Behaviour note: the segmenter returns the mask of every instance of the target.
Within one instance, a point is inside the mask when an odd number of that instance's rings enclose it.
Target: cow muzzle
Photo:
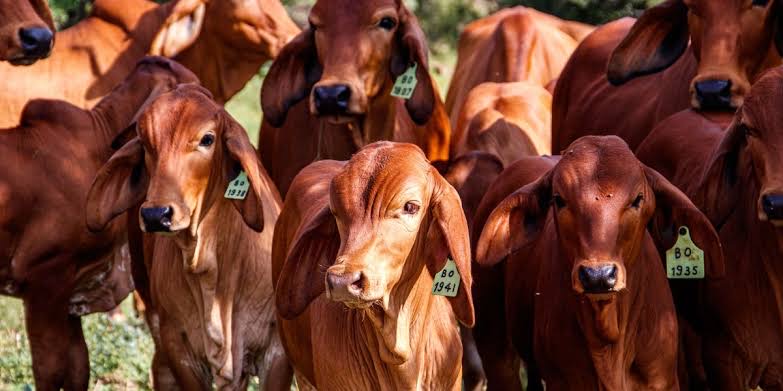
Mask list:
[[[331,85],[314,87],[313,91],[313,103],[316,110],[316,114],[322,116],[336,116],[347,115],[349,111],[349,106],[352,94],[350,86],[343,84],[335,84]]]
[[[621,291],[625,286],[624,272],[623,268],[614,262],[586,262],[577,265],[574,269],[574,276],[572,276],[572,282],[577,293],[592,294],[605,294]]]
[[[760,221],[768,221],[772,223],[776,226],[783,226],[783,194],[766,194],[762,196],[760,201],[761,205],[761,210],[759,214]]]
[[[19,29],[18,34],[19,43],[22,55],[8,61],[15,65],[30,65],[39,60],[49,56],[52,48],[54,35],[50,29],[45,27],[31,27],[29,28],[23,28]]]
[[[340,267],[333,267],[326,271],[326,278],[327,297],[333,301],[340,302],[351,308],[368,308],[381,297],[372,297],[369,278],[362,271],[347,271]]]
[[[699,107],[704,110],[724,110],[732,108],[732,82],[729,80],[705,80],[694,83],[695,97],[699,104]]]
[[[144,207],[140,209],[140,215],[143,231],[149,233],[167,233],[171,232],[173,213],[173,209],[168,206],[163,207]]]

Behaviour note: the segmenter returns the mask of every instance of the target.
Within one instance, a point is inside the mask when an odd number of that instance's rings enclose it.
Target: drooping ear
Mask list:
[[[701,205],[703,211],[711,221],[715,227],[720,227],[725,221],[733,210],[741,191],[738,187],[740,175],[740,152],[746,144],[745,130],[739,118],[740,112],[727,130],[723,134],[723,138],[713,153],[710,161],[700,180],[697,192],[694,196],[694,201]]]
[[[224,182],[220,190],[225,191],[229,184],[244,170],[250,183],[250,189],[245,199],[240,200],[232,199],[231,201],[249,227],[258,232],[264,231],[264,217],[261,191],[265,188],[261,165],[255,149],[250,142],[246,132],[227,112],[222,111],[223,138],[227,159],[224,169]]]
[[[449,257],[454,261],[459,272],[461,281],[457,296],[449,299],[457,319],[466,326],[471,327],[475,324],[475,318],[472,297],[471,255],[469,234],[466,217],[463,211],[460,198],[457,192],[433,167],[431,171],[434,181],[433,197],[430,205],[431,223],[427,233],[426,255],[428,271],[434,276],[443,269]]]
[[[650,226],[652,235],[660,252],[664,253],[674,245],[677,238],[677,233],[680,227],[684,226],[689,229],[693,242],[705,252],[705,275],[711,278],[722,278],[725,273],[724,257],[719,237],[708,218],[693,204],[689,198],[655,170],[645,166],[644,170],[647,181],[655,194],[655,211]]]
[[[342,167],[342,162],[323,161],[314,163],[302,170],[293,182],[275,229],[273,255],[276,264],[278,257],[286,257],[275,286],[276,304],[279,314],[285,319],[293,319],[305,311],[308,305],[325,291],[325,270],[334,264],[340,245],[340,238],[335,219],[329,208],[329,185],[336,172]],[[284,243],[290,238],[288,247]]]
[[[478,242],[476,252],[476,262],[482,265],[495,265],[513,252],[527,245],[539,235],[545,224],[550,207],[551,193],[551,171],[537,180],[521,188],[508,196],[494,209],[485,223]]]
[[[273,63],[264,81],[261,92],[261,100],[264,117],[273,127],[279,127],[283,125],[289,109],[294,105],[307,97],[313,85],[321,78],[322,68],[319,62],[315,41],[315,33],[310,28],[301,33],[284,47]]]
[[[126,144],[112,156],[109,160],[99,171],[87,196],[86,208],[86,222],[90,231],[95,232],[103,230],[110,221],[130,208],[142,202],[145,198],[149,182],[149,178],[144,163],[144,148],[137,137]]]
[[[154,39],[150,49],[150,54],[155,55],[169,57],[174,57],[192,45],[198,37],[201,32],[203,26],[206,9],[206,1],[202,0],[179,0],[166,20]]]
[[[689,38],[688,19],[687,21],[688,8],[682,0],[667,0],[661,4],[646,10],[612,54],[608,64],[607,75],[609,82],[614,85],[620,85],[634,78],[658,72],[669,67],[682,55],[688,46]]]
[[[432,80],[428,68],[428,50],[424,33],[420,26],[416,17],[405,6],[401,5],[399,26],[396,35],[396,43],[391,58],[390,69],[392,76],[395,80],[411,66],[417,64],[416,76],[418,81],[412,96],[406,102],[406,108],[412,120],[419,125],[423,125],[428,122],[433,112],[436,98]]]

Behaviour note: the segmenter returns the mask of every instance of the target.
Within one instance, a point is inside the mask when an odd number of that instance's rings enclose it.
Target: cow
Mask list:
[[[46,0],[1,0],[0,5],[0,61],[7,61],[14,65],[30,65],[41,59],[48,57],[50,53],[54,39],[55,26]]]
[[[495,265],[503,261],[505,280],[505,313],[508,332],[515,348],[534,373],[539,373],[549,390],[641,389],[650,390],[679,390],[677,371],[678,341],[676,311],[659,251],[673,247],[676,233],[689,232],[694,243],[704,250],[705,276],[718,279],[724,275],[723,255],[719,238],[710,222],[687,197],[658,173],[640,163],[622,140],[613,136],[587,136],[573,142],[557,161],[547,157],[522,160],[505,170],[487,192],[474,219],[474,228],[482,230],[474,252],[478,265]],[[529,385],[534,389],[542,389],[541,383]],[[545,160],[536,164],[526,160]]]
[[[312,163],[294,179],[276,227],[273,248],[273,272],[278,313],[281,318],[281,338],[296,371],[298,384],[313,386],[320,390],[371,389],[414,389],[461,390],[461,346],[457,321],[471,327],[474,315],[471,297],[470,250],[466,220],[456,191],[429,163],[421,149],[413,144],[386,142],[373,143],[360,150],[349,162],[326,160]],[[434,277],[450,270],[453,297],[435,296],[440,284],[433,286]]]
[[[494,82],[499,83],[525,81],[544,87],[556,80],[572,53],[583,38],[593,30],[592,26],[565,20],[528,8],[520,6],[502,10],[467,25],[460,36],[458,44],[458,59],[446,99],[446,109],[449,114],[452,125],[456,126],[458,115],[467,96],[474,87],[485,82]]]
[[[220,103],[224,103],[240,90],[258,71],[262,64],[275,57],[284,45],[299,32],[299,28],[293,23],[278,0],[179,0],[160,5],[148,0],[96,0],[90,15],[75,25],[59,33],[50,58],[32,67],[21,68],[0,64],[0,79],[4,80],[4,92],[0,94],[0,126],[13,126],[18,122],[21,111],[27,101],[34,98],[62,99],[83,108],[91,107],[125,77],[146,53],[172,57],[196,73],[205,87],[209,89]]]
[[[91,230],[99,233],[116,217],[141,204],[136,222],[144,233],[142,250],[150,286],[151,303],[159,324],[150,325],[156,345],[153,361],[153,378],[156,389],[211,390],[213,384],[219,389],[245,389],[251,376],[259,376],[272,383],[266,372],[280,361],[287,364],[276,330],[270,261],[273,230],[281,205],[280,198],[260,163],[245,131],[204,88],[195,84],[185,84],[155,99],[138,119],[137,136],[119,149],[98,173],[87,198],[87,223]]]
[[[691,323],[702,340],[702,359],[711,390],[776,389],[783,385],[783,375],[780,370],[783,365],[783,340],[779,331],[782,312],[779,299],[783,293],[780,281],[783,276],[778,264],[783,254],[780,238],[782,185],[777,169],[783,156],[781,125],[783,118],[778,109],[783,100],[783,67],[777,67],[770,70],[755,83],[732,119],[708,117],[701,113],[688,110],[676,114],[661,122],[637,150],[638,158],[658,170],[684,191],[709,218],[717,229],[728,260],[725,279],[716,282],[706,281],[695,285],[687,293],[692,297],[702,297],[697,307],[688,307]]]
[[[733,110],[740,106],[751,85],[765,70],[782,63],[779,48],[783,48],[783,35],[777,34],[783,10],[779,1],[757,0],[668,0],[645,11],[637,22],[627,17],[605,25],[586,38],[575,51],[561,74],[553,97],[553,149],[559,151],[581,136],[588,134],[619,135],[635,150],[657,123],[671,115],[690,107],[705,110]]]
[[[473,151],[484,151],[497,156],[506,167],[522,156],[551,154],[551,94],[544,88],[529,82],[493,83],[481,83],[471,90],[467,96],[461,109],[453,132],[450,155],[457,156]]]
[[[282,195],[286,194],[291,182],[298,172],[314,160],[325,159],[346,160],[360,148],[375,141],[384,140],[415,143],[421,147],[432,161],[447,160],[451,130],[447,115],[437,89],[428,71],[428,52],[425,37],[416,18],[400,0],[355,1],[351,0],[316,1],[309,15],[310,27],[285,47],[273,64],[263,84],[261,98],[264,117],[260,133],[260,153],[264,164]],[[417,81],[408,100],[391,96],[395,82],[414,74]]]
[[[127,241],[122,224],[112,224],[99,234],[92,234],[85,223],[84,204],[93,177],[114,152],[112,144],[132,122],[147,101],[179,83],[195,81],[195,76],[180,65],[162,58],[149,58],[141,61],[134,71],[90,112],[65,102],[48,100],[33,100],[25,107],[19,127],[0,131],[0,154],[4,167],[0,177],[0,293],[23,299],[36,388],[44,390],[61,389],[88,390],[89,362],[79,316],[112,309],[133,290],[127,263],[115,255]]]

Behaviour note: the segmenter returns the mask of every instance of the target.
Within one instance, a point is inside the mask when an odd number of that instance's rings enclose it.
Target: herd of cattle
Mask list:
[[[317,0],[303,32],[291,20],[278,0],[95,0],[90,16],[56,35],[45,0],[0,0],[0,127],[0,261],[0,293],[23,299],[37,390],[87,390],[90,370],[80,316],[110,310],[135,289],[156,347],[151,372],[155,389],[243,389],[258,375],[267,390],[289,390],[294,379],[300,389],[347,390],[519,390],[523,367],[529,390],[783,390],[783,30],[783,0],[666,0],[635,19],[626,18],[595,28],[518,6],[468,24],[460,36],[457,67],[444,103],[429,74],[427,40],[417,20],[400,0]],[[222,108],[270,58],[274,60],[260,92],[264,118],[256,151],[243,128]]]

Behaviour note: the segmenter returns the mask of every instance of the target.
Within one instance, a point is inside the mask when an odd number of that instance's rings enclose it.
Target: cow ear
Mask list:
[[[722,278],[725,273],[724,257],[719,237],[708,218],[693,204],[689,198],[655,170],[645,166],[644,170],[647,181],[655,194],[655,211],[650,226],[652,235],[660,252],[663,253],[675,245],[679,228],[687,227],[695,244],[705,252],[705,274],[711,278]]]
[[[412,96],[406,102],[406,108],[412,120],[419,125],[423,125],[428,122],[434,110],[436,96],[433,83],[428,68],[428,50],[424,33],[415,16],[405,7],[401,5],[400,18],[400,24],[397,31],[397,43],[391,58],[390,69],[393,79],[397,78],[413,65],[417,65],[416,73],[417,83]]]
[[[279,314],[285,319],[292,319],[304,312],[310,303],[325,291],[325,270],[334,264],[340,245],[340,238],[335,219],[329,208],[329,183],[338,169],[333,162],[314,163],[314,164],[304,169],[293,182],[277,224],[273,250],[273,257],[284,256],[285,260],[275,286],[276,304]],[[283,247],[285,239],[294,238],[287,247]],[[286,250],[285,254],[279,253]]]
[[[700,180],[698,188],[694,196],[694,201],[701,205],[704,212],[715,226],[720,226],[734,209],[741,190],[736,188],[740,175],[740,151],[746,143],[746,131],[739,118],[743,109],[740,109],[734,122],[723,134],[722,140],[712,155],[712,159]]]
[[[426,251],[427,267],[433,277],[444,268],[449,257],[455,262],[461,281],[457,296],[449,299],[457,319],[466,326],[473,327],[475,320],[472,293],[471,258],[469,233],[466,219],[458,192],[432,167],[431,172],[434,178],[434,189],[430,209],[432,222],[429,227],[427,233]]]
[[[250,183],[249,191],[244,199],[232,199],[231,202],[240,214],[247,225],[254,230],[260,232],[264,229],[264,218],[262,198],[262,192],[267,187],[267,183],[264,179],[265,174],[256,152],[249,139],[246,132],[225,110],[222,114],[223,120],[223,139],[228,161],[224,168],[224,185],[220,190],[225,191],[231,182],[244,170]]]
[[[273,63],[264,81],[261,92],[261,100],[264,119],[276,128],[283,125],[289,109],[294,105],[307,97],[313,85],[321,78],[322,68],[319,62],[315,41],[315,33],[311,28],[301,33],[284,47]]]
[[[646,10],[633,26],[628,34],[613,52],[608,64],[607,75],[609,82],[614,85],[620,85],[634,78],[658,72],[669,67],[683,54],[689,44],[689,33],[687,15],[689,10],[682,0],[668,0],[661,4]]]
[[[481,265],[495,265],[513,252],[527,245],[539,235],[545,224],[550,207],[551,193],[551,171],[539,179],[525,186],[506,197],[492,212],[486,222],[479,238],[476,251],[476,261]]]
[[[150,49],[150,54],[155,55],[169,57],[174,57],[192,45],[198,37],[203,26],[206,9],[206,4],[204,0],[179,0],[174,7],[171,13],[159,31],[154,39]]]
[[[112,156],[109,160],[99,171],[87,196],[86,208],[86,222],[90,231],[97,232],[103,230],[110,221],[130,208],[142,202],[146,194],[149,182],[149,178],[144,163],[144,150],[141,141],[137,138],[127,143]]]

